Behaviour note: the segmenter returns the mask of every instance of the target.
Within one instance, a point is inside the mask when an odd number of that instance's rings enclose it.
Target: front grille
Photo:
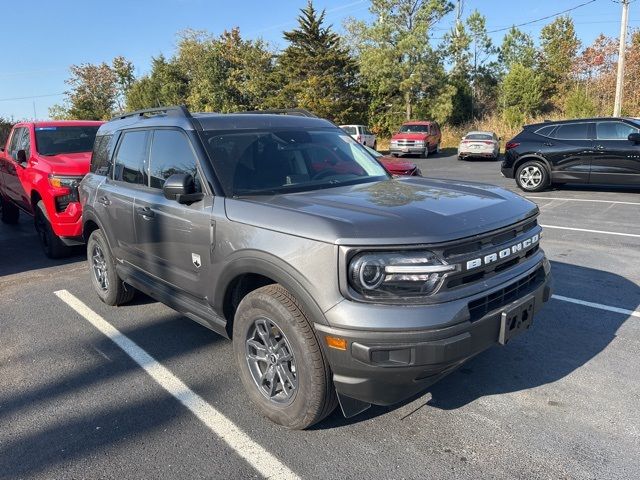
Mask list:
[[[413,146],[417,143],[416,142],[415,140],[407,140],[402,139],[398,140],[394,140],[390,143],[394,146]]]
[[[479,298],[468,303],[468,307],[470,314],[470,320],[473,322],[483,317],[490,312],[504,306],[533,291],[543,283],[545,276],[544,268],[541,267],[534,272],[516,281],[501,289],[486,296]]]

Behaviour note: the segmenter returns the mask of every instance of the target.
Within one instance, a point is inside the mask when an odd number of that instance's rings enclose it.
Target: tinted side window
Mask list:
[[[552,132],[556,127],[556,125],[548,125],[550,126],[545,126],[535,131],[536,134],[549,137],[552,136]]]
[[[27,159],[29,158],[31,153],[30,138],[30,133],[28,128],[22,128],[22,134],[19,140],[18,146],[17,150],[25,150]]]
[[[102,135],[96,137],[91,160],[91,172],[100,175],[108,175],[110,170],[111,163],[110,155],[111,151],[110,146],[112,135]]]
[[[132,131],[124,133],[114,160],[114,179],[129,183],[140,184],[146,184],[145,162],[146,158],[148,131]]]
[[[17,155],[19,140],[22,136],[24,128],[15,128],[10,141],[8,154],[15,160]]]
[[[552,137],[559,139],[582,140],[586,140],[589,138],[588,133],[588,128],[589,124],[585,123],[579,124],[572,124],[560,125],[554,133]]]
[[[151,187],[161,189],[168,177],[176,173],[188,173],[192,175],[198,185],[197,178],[196,158],[194,154],[189,141],[185,134],[176,130],[156,130],[153,135],[150,157],[150,164],[149,171]]]
[[[621,122],[609,121],[607,122],[598,122],[596,125],[597,138],[601,140],[627,140],[629,134],[638,132],[638,129]]]

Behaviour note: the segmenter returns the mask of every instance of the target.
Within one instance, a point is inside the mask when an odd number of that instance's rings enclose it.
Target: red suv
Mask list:
[[[48,122],[30,122],[15,124],[4,149],[0,149],[0,186],[1,218],[4,223],[15,224],[18,220],[20,210],[34,217],[36,229],[39,235],[46,255],[52,259],[68,255],[70,245],[80,244],[82,237],[81,209],[77,189],[79,182],[89,170],[89,163],[97,130],[103,122],[87,121],[52,121]]]
[[[439,153],[440,149],[441,135],[441,131],[437,122],[431,121],[411,121],[403,123],[398,133],[394,134],[390,143],[390,153],[395,156],[405,154],[418,154],[426,158],[430,152],[434,152]]]

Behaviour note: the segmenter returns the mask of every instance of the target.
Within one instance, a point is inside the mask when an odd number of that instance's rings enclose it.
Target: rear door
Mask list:
[[[112,175],[103,182],[97,191],[94,208],[101,219],[113,253],[118,259],[123,260],[135,266],[139,265],[141,261],[141,255],[135,248],[135,240],[133,214],[134,198],[147,188],[146,166],[150,133],[146,130],[129,130],[121,134],[114,153]]]
[[[168,128],[154,130],[152,135],[149,159],[149,188],[140,191],[135,199],[134,216],[136,250],[141,253],[141,268],[149,274],[161,279],[173,287],[188,293],[201,300],[206,296],[209,285],[201,281],[211,267],[211,247],[213,240],[213,226],[211,222],[211,214],[213,199],[212,195],[207,195],[200,201],[187,205],[165,198],[162,189],[166,179],[174,173],[189,173],[195,178],[198,191],[202,191],[202,183],[195,151],[187,134],[179,129]]]
[[[594,152],[591,167],[590,183],[602,183],[632,185],[640,185],[640,146],[628,140],[628,134],[637,133],[639,129],[621,121],[610,120],[612,121],[601,121],[596,123],[596,136]]]
[[[589,179],[590,166],[594,150],[593,149],[594,123],[588,122],[560,124],[551,132],[551,137],[541,145],[542,152],[552,165],[552,179],[577,183],[587,183]]]

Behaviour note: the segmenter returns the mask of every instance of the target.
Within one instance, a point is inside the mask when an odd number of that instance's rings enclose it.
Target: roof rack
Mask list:
[[[236,114],[276,114],[287,115],[300,116],[314,118],[318,118],[317,116],[305,109],[297,108],[292,109],[273,109],[261,110],[245,111],[233,112]]]
[[[137,116],[141,117],[154,115],[165,114],[169,115],[174,114],[188,118],[192,118],[191,114],[185,105],[175,106],[159,107],[139,110],[114,117],[113,116],[112,120],[129,118]]]

